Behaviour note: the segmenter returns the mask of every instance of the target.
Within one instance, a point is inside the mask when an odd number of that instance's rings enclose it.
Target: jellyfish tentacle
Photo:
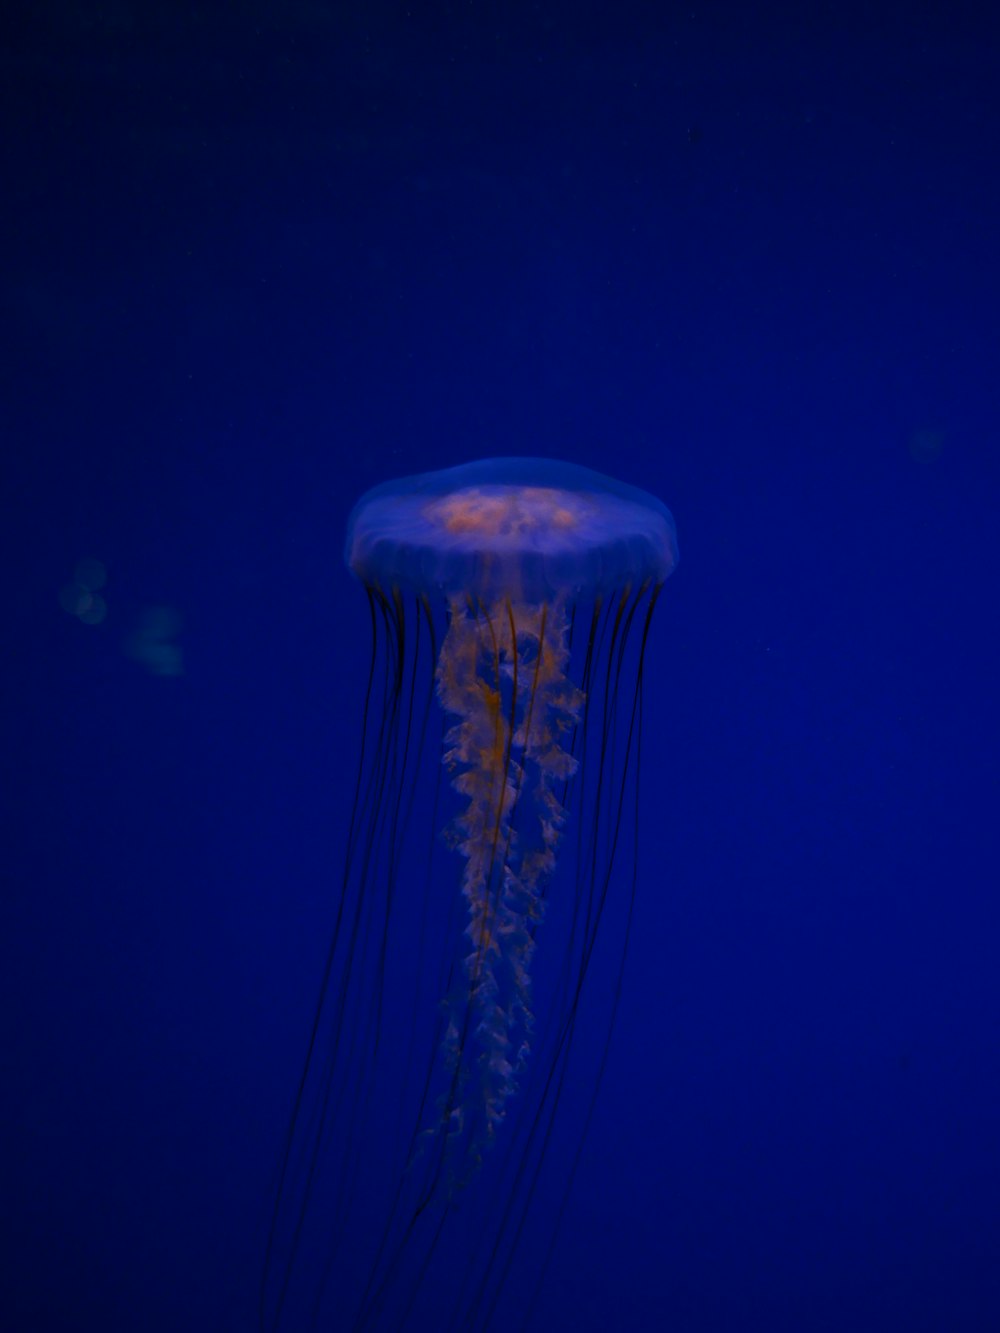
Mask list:
[[[561,790],[577,765],[569,749],[584,697],[567,676],[570,620],[564,601],[550,604],[494,603],[475,614],[456,597],[438,662],[438,693],[445,711],[457,719],[448,732],[444,762],[453,773],[452,786],[466,802],[455,823],[457,849],[465,859],[461,886],[469,917],[464,931],[472,949],[464,959],[466,1011],[461,1022],[452,1018],[444,1046],[453,1070],[453,1088],[463,1082],[474,1052],[480,1079],[475,1119],[481,1141],[469,1146],[473,1166],[502,1121],[528,1054],[532,1029],[531,968],[536,932],[566,815]]]

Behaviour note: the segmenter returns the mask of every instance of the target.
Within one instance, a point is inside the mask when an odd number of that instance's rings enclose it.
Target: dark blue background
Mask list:
[[[638,927],[606,1086],[535,1326],[584,1330],[988,1330],[1000,1327],[1000,911],[997,888],[998,127],[994,22],[946,4],[890,8],[297,3],[219,8],[124,2],[30,7],[2,33],[2,240],[3,694],[3,1308],[14,1329],[250,1329],[273,1176],[332,912],[366,662],[367,608],[341,563],[343,523],[358,492],[391,476],[506,452],[570,458],[656,492],[676,513],[682,554],[651,636]],[[59,604],[81,558],[104,562],[106,617],[90,626]]]

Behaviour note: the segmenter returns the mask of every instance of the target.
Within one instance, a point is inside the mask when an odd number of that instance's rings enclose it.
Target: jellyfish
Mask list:
[[[364,494],[349,517],[345,560],[366,594],[372,641],[364,695],[358,702],[359,757],[344,829],[344,858],[318,999],[281,1156],[260,1292],[262,1329],[485,1329],[509,1312],[528,1325],[564,1218],[605,1069],[621,991],[636,893],[644,665],[653,610],[678,557],[673,518],[652,495],[580,466],[535,458],[495,458],[389,482]]]

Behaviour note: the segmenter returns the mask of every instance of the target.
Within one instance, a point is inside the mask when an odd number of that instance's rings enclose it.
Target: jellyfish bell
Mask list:
[[[369,491],[360,499],[349,518],[345,558],[350,569],[367,585],[426,594],[471,596],[485,602],[516,595],[538,603],[559,596],[602,596],[646,583],[660,585],[677,562],[676,532],[670,510],[652,495],[578,465],[534,458],[501,458],[485,460],[386,483]]]
[[[349,517],[345,559],[368,593],[372,645],[342,877],[321,990],[283,1156],[261,1292],[261,1327],[300,1327],[305,1298],[315,1327],[403,1327],[418,1311],[433,1328],[487,1327],[506,1295],[531,1226],[556,1127],[569,1121],[576,1144],[555,1191],[562,1201],[544,1247],[551,1253],[606,1061],[632,919],[637,872],[622,871],[625,800],[638,812],[643,665],[652,612],[678,557],[673,517],[652,495],[581,467],[544,459],[500,458],[393,481],[364,494]],[[581,1054],[580,1016],[613,881],[625,880],[625,907],[603,1029],[588,1091],[572,1095],[571,1067]],[[562,898],[561,935],[541,1001],[536,995],[536,959],[545,946],[550,900]],[[462,1249],[461,1282],[445,1283],[451,1234]],[[477,1194],[475,1240],[460,1217],[470,1194]],[[427,859],[413,859],[422,823],[431,825]],[[444,850],[433,833],[448,803]],[[535,1259],[536,1289],[547,1266]],[[576,836],[566,837],[575,807]]]

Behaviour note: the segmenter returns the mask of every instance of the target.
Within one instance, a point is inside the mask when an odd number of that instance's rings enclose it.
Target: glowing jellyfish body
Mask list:
[[[297,1274],[313,1269],[308,1308],[315,1327],[488,1327],[521,1247],[558,1115],[575,1123],[575,1149],[564,1169],[556,1219],[563,1210],[607,1054],[631,920],[635,876],[626,874],[627,904],[600,1051],[587,1095],[565,1095],[583,995],[620,850],[626,794],[637,804],[644,648],[657,595],[678,557],[670,511],[649,494],[574,465],[538,459],[492,459],[390,483],[365,494],[350,517],[345,558],[369,594],[373,641],[359,765],[340,896],[318,1009],[286,1147],[260,1306],[264,1327],[300,1327],[305,1305],[293,1314]],[[431,847],[423,874],[413,872],[414,823],[437,821],[442,794],[427,757],[434,698],[444,714],[441,754],[454,805],[446,827],[455,871]],[[563,943],[538,1016],[532,980],[549,912],[561,915]],[[574,800],[579,808],[570,909],[559,912],[550,889]],[[472,1212],[478,1241],[464,1247],[460,1278],[442,1291],[446,1228],[469,1233],[468,1199],[483,1191]],[[442,909],[442,888],[458,871],[462,913]],[[506,1153],[494,1166],[485,1150],[506,1140]],[[440,919],[443,949],[427,937]],[[421,895],[403,888],[424,879]],[[536,1290],[545,1264],[534,1263]]]

